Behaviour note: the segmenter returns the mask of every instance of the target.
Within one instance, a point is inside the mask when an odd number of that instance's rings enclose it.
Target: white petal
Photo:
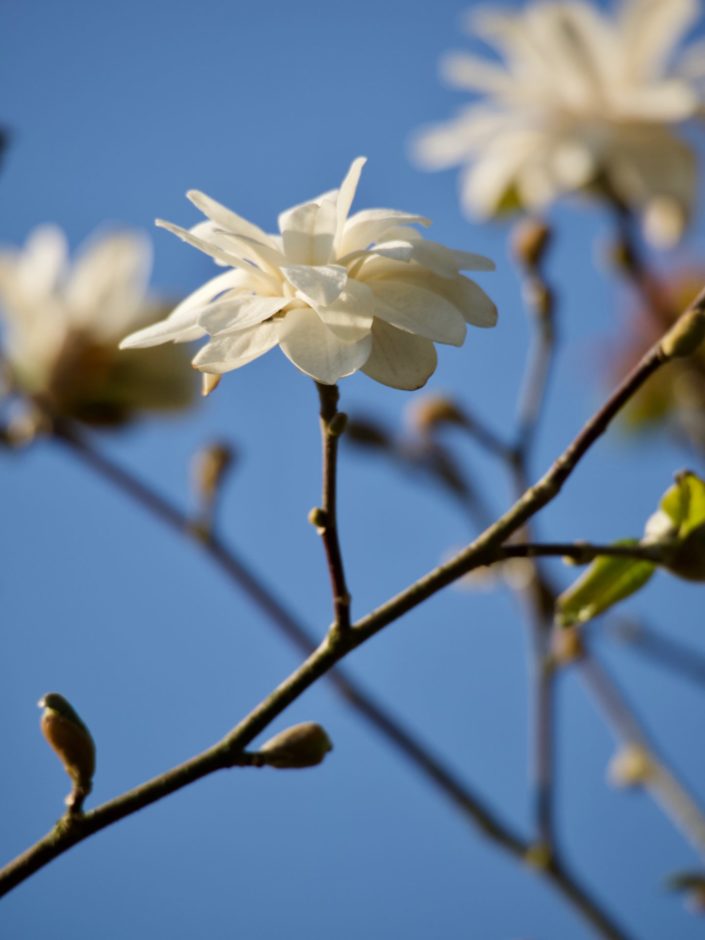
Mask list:
[[[372,345],[371,334],[356,342],[344,342],[323,324],[317,315],[310,309],[303,308],[290,311],[282,320],[283,327],[280,345],[283,352],[298,369],[323,384],[335,384],[339,379],[360,369],[368,359]]]
[[[374,298],[371,290],[365,285],[351,279],[347,283],[346,288],[332,304],[327,306],[315,306],[315,311],[326,326],[342,340],[348,342],[357,341],[369,333],[373,322]]]
[[[496,306],[482,288],[473,281],[465,277],[460,276],[453,280],[444,279],[443,285],[439,285],[439,291],[460,311],[467,323],[477,327],[488,328],[493,327],[497,324],[498,315]]]
[[[74,264],[66,288],[65,295],[70,308],[73,325],[80,327],[92,327],[95,334],[118,336],[134,324],[135,313],[145,298],[152,259],[151,242],[145,234],[134,232],[119,232],[107,235],[97,236],[86,243]]]
[[[369,253],[404,261],[412,260],[442,277],[456,277],[460,270],[495,271],[495,263],[484,256],[447,247],[439,243],[425,239],[413,229],[400,227],[392,232],[396,240],[377,243],[369,249]]]
[[[431,340],[457,346],[462,345],[465,337],[466,327],[462,316],[454,306],[438,294],[417,284],[385,278],[368,282],[376,297],[375,316],[403,330]]]
[[[253,294],[243,293],[217,302],[207,307],[201,311],[198,317],[198,323],[212,336],[236,331],[251,327],[268,319],[291,302],[289,298],[277,297],[262,297]]]
[[[346,268],[336,265],[315,266],[311,265],[289,265],[281,269],[283,275],[303,299],[314,305],[329,305],[335,301],[345,287],[348,280]]]
[[[132,348],[153,346],[167,341],[184,342],[200,338],[206,331],[197,324],[198,314],[203,305],[225,291],[237,286],[243,279],[242,272],[230,270],[210,280],[184,299],[166,319],[127,336],[120,344],[120,348]]]
[[[497,321],[497,309],[486,293],[473,281],[461,275],[451,278],[439,276],[417,267],[386,261],[377,260],[364,267],[363,274],[370,272],[374,276],[370,286],[376,283],[378,278],[382,283],[384,278],[401,281],[412,286],[432,291],[451,303],[459,312],[467,323],[480,327],[493,327]]]
[[[194,366],[204,372],[219,374],[241,367],[267,352],[279,342],[281,321],[276,320],[265,322],[251,328],[213,339],[199,351],[193,361]]]
[[[437,354],[432,342],[397,329],[381,321],[375,321],[372,330],[372,351],[362,371],[375,380],[383,384],[397,389],[412,390],[422,387],[434,371],[437,363]]]
[[[339,256],[347,255],[351,252],[366,248],[373,243],[382,240],[386,231],[393,227],[404,224],[416,224],[427,226],[431,224],[430,220],[422,216],[401,211],[386,209],[373,209],[360,211],[348,219],[344,227],[339,246]]]
[[[505,194],[516,181],[518,174],[540,149],[544,142],[543,134],[532,131],[517,131],[500,135],[484,150],[480,160],[463,172],[461,192],[463,203],[470,212],[485,216],[494,213]]]
[[[47,224],[36,227],[28,237],[23,251],[16,254],[17,263],[15,270],[21,282],[21,289],[33,296],[46,295],[56,290],[64,273],[67,261],[68,249],[64,234],[58,226]]]
[[[337,196],[337,210],[336,241],[340,240],[341,235],[356,193],[357,188],[362,170],[368,159],[364,157],[358,157],[352,163],[342,183]]]
[[[447,122],[430,126],[421,130],[411,142],[411,150],[414,161],[424,169],[431,170],[443,169],[463,162],[473,155],[476,150],[483,147],[512,120],[511,116],[480,106],[465,109],[456,117]]]
[[[150,347],[169,342],[185,342],[200,338],[207,332],[198,325],[196,314],[191,311],[178,318],[170,317],[130,334],[119,343],[119,349],[140,348]]]
[[[335,201],[324,200],[320,205],[313,202],[294,207],[279,215],[279,225],[282,235],[283,251],[288,261],[295,264],[314,265],[324,265],[331,259],[337,224],[337,210]]]
[[[629,63],[639,77],[647,77],[661,72],[667,60],[684,34],[698,16],[698,3],[694,0],[631,0],[633,2],[624,4],[621,20],[624,48],[629,57]]]
[[[249,274],[253,285],[258,284],[260,288],[271,289],[274,281],[264,273],[257,270],[249,263],[236,256],[211,240],[215,233],[209,230],[210,234],[205,237],[200,237],[181,227],[157,218],[155,225],[159,227],[166,229],[182,240],[227,266],[239,268]],[[205,231],[199,225],[198,231]],[[209,223],[202,223],[204,227]]]
[[[496,94],[511,90],[514,84],[510,75],[502,68],[489,62],[476,57],[465,54],[452,53],[444,56],[441,62],[441,75],[447,83],[455,87],[473,91],[477,90]]]
[[[190,190],[187,194],[187,198],[205,215],[220,227],[233,234],[247,237],[266,244],[269,240],[269,236],[262,229],[246,220],[207,195],[197,190]]]

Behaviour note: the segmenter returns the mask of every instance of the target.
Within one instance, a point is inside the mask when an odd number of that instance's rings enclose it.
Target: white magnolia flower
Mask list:
[[[32,231],[23,249],[0,249],[0,309],[2,313],[2,355],[10,368],[12,388],[41,401],[55,413],[102,423],[120,423],[138,409],[181,407],[193,398],[193,381],[183,352],[151,357],[121,356],[115,346],[127,330],[153,321],[164,312],[164,306],[147,296],[147,284],[151,266],[150,240],[141,233],[126,231],[95,236],[70,265],[65,236],[57,226],[43,225]]]
[[[125,338],[122,347],[149,346],[167,341],[183,342],[207,335],[211,338],[194,359],[194,365],[204,373],[219,374],[240,367],[278,345],[295,366],[324,385],[360,370],[379,382],[396,388],[414,389],[423,385],[436,368],[435,342],[460,346],[465,338],[466,324],[487,327],[496,323],[496,308],[484,292],[472,281],[460,274],[461,270],[489,271],[495,267],[488,259],[425,240],[413,226],[431,224],[420,216],[388,209],[365,210],[348,217],[365,158],[355,159],[340,188],[283,212],[279,217],[280,235],[270,235],[202,193],[189,191],[188,198],[209,218],[188,231],[164,221],[159,224],[229,268],[193,293],[164,321]]]
[[[694,201],[696,188],[695,158],[690,148],[671,128],[702,112],[705,71],[705,43],[695,44],[673,65],[673,51],[698,15],[699,0],[624,0],[612,19],[582,0],[538,0],[521,11],[503,12],[483,9],[469,15],[468,27],[497,50],[502,63],[464,54],[452,54],[442,63],[446,79],[456,87],[481,93],[486,100],[463,109],[454,120],[427,130],[415,142],[414,155],[425,168],[438,169],[464,164],[461,186],[463,206],[472,214],[486,217],[513,203],[540,209],[561,194],[604,180],[623,203],[643,213],[647,234],[664,243],[678,239]]]

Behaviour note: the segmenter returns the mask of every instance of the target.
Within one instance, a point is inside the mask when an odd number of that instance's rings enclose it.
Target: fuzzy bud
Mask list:
[[[534,218],[526,218],[517,224],[513,229],[511,241],[513,252],[518,262],[525,267],[532,269],[538,268],[543,261],[552,239],[552,231],[546,223]]]
[[[347,414],[343,412],[336,412],[328,424],[328,433],[333,437],[340,437],[346,429],[348,418]]]
[[[326,732],[319,724],[312,722],[305,722],[286,729],[267,741],[259,750],[258,754],[264,765],[280,769],[297,769],[315,766],[321,763],[333,746]]]
[[[205,447],[195,454],[193,462],[193,475],[194,487],[200,498],[206,503],[210,503],[216,496],[234,462],[234,453],[232,447],[225,443],[217,442]]]
[[[652,765],[650,756],[644,747],[634,744],[625,744],[613,757],[608,768],[608,779],[615,786],[622,788],[635,787],[645,784],[651,775],[652,771]]]
[[[417,399],[409,409],[407,417],[410,425],[415,431],[421,434],[428,434],[440,426],[447,424],[459,426],[467,426],[468,418],[452,400],[442,395],[430,394]]]
[[[328,523],[328,517],[325,511],[319,507],[313,507],[308,514],[308,522],[315,527],[319,535],[322,535],[326,530]]]
[[[91,790],[93,777],[95,770],[95,746],[91,735],[87,727],[67,700],[59,694],[52,692],[44,696],[37,704],[43,709],[40,725],[44,737],[59,757],[67,773],[73,782],[73,788],[66,800],[70,812],[80,812],[84,800]]]

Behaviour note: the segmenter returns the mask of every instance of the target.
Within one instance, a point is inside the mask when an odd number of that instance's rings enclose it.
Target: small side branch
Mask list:
[[[311,513],[311,521],[315,524],[323,542],[327,560],[333,598],[334,618],[333,629],[344,630],[350,627],[350,596],[346,582],[338,534],[337,515],[337,460],[339,439],[345,428],[346,416],[337,410],[339,392],[337,387],[316,383],[320,401],[320,416],[323,460],[322,481],[322,506]]]

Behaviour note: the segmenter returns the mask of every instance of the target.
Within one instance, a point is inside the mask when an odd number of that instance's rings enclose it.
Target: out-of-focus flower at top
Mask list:
[[[423,131],[414,142],[414,156],[428,170],[462,165],[461,198],[468,213],[487,218],[510,208],[541,209],[563,193],[580,190],[597,195],[608,193],[642,217],[647,237],[659,245],[677,242],[687,221],[696,194],[696,160],[691,148],[672,128],[704,112],[705,43],[695,43],[674,62],[675,49],[698,15],[699,0],[624,0],[613,18],[578,0],[538,1],[520,11],[502,12],[486,8],[469,13],[468,28],[496,49],[503,62],[453,53],[443,61],[443,76],[456,87],[480,93],[485,99],[464,109],[452,121]]]
[[[423,238],[414,225],[429,226],[429,221],[420,216],[390,209],[370,209],[348,216],[365,159],[356,158],[340,187],[279,215],[279,235],[270,235],[202,193],[191,190],[187,196],[208,219],[189,230],[161,221],[157,223],[230,269],[199,288],[164,321],[125,338],[122,347],[150,346],[168,341],[180,342],[210,336],[193,361],[203,373],[218,375],[246,364],[278,345],[297,368],[320,383],[331,384],[360,370],[383,384],[402,390],[422,387],[436,368],[435,342],[461,346],[465,337],[467,323],[486,328],[496,323],[496,308],[479,286],[459,272],[494,270],[493,262],[479,255],[452,249]]]
[[[73,264],[69,264],[66,240],[60,228],[46,224],[32,231],[23,249],[0,249],[0,306],[2,313],[2,355],[9,370],[9,387],[40,405],[52,415],[75,418],[92,424],[117,425],[146,410],[170,410],[184,407],[193,401],[197,386],[184,349],[160,350],[149,356],[119,354],[117,343],[127,330],[153,321],[165,313],[165,305],[147,296],[147,284],[151,266],[151,247],[147,235],[129,231],[97,234],[85,245]]]

